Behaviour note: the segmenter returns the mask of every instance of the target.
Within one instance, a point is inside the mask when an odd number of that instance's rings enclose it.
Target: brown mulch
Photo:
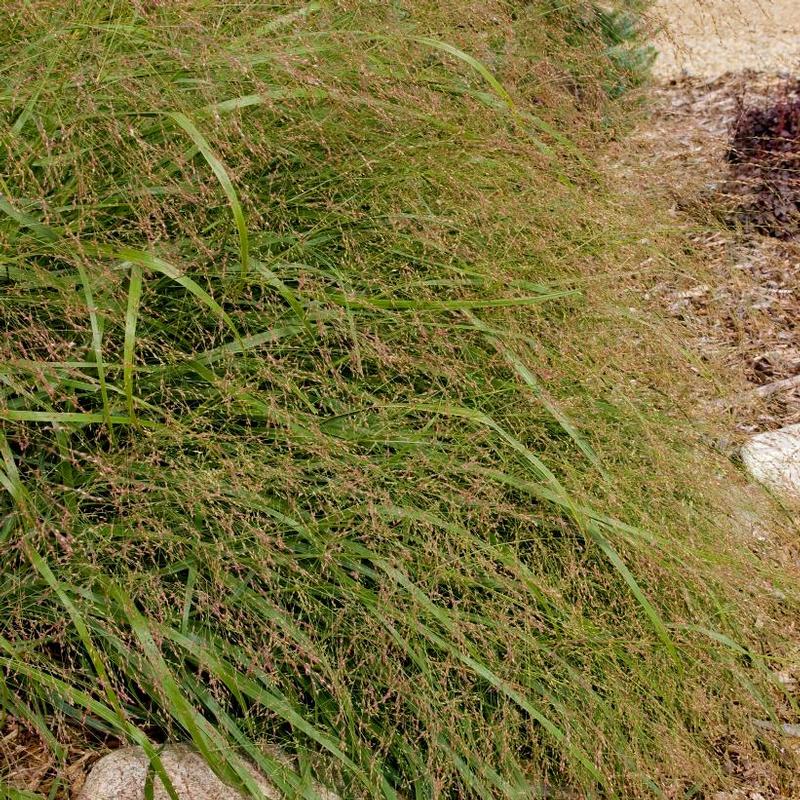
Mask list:
[[[673,275],[651,287],[648,293],[656,308],[684,323],[688,348],[738,378],[743,392],[725,401],[707,404],[711,410],[732,412],[732,427],[744,434],[800,423],[800,377],[793,387],[789,380],[800,375],[800,239],[784,227],[781,240],[770,234],[782,223],[769,209],[769,199],[753,203],[752,188],[764,179],[750,161],[737,130],[750,109],[767,109],[786,96],[787,81],[748,72],[708,81],[681,77],[655,89],[656,112],[640,126],[613,168],[637,194],[643,193],[670,200],[675,222],[696,254],[697,273]],[[731,156],[735,146],[743,150],[741,163]],[[760,218],[747,220],[747,203]]]
[[[655,64],[657,112],[638,130],[633,151],[621,159],[636,191],[664,193],[673,202],[676,222],[684,227],[703,267],[693,275],[676,275],[650,291],[656,306],[685,322],[688,345],[701,357],[715,362],[740,382],[743,392],[727,401],[710,404],[712,409],[732,412],[731,427],[745,434],[800,422],[800,289],[800,2],[796,0],[655,0],[652,21],[663,30],[656,39],[660,55]]]
[[[23,721],[7,715],[0,723],[0,776],[7,785],[17,789],[35,793],[58,800],[74,800],[82,788],[90,768],[106,749],[113,749],[120,745],[114,738],[104,742],[87,743],[86,730],[58,724],[58,738],[64,749],[63,761],[59,762],[53,752],[35,731]]]

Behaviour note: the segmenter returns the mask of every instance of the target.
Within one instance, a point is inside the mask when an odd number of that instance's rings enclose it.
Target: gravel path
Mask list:
[[[751,70],[773,74],[800,72],[800,0],[656,0],[655,11],[658,19],[666,22],[667,29],[660,38],[659,47],[661,53],[655,68],[657,76],[666,80],[687,76],[703,79],[713,79],[727,73]]]

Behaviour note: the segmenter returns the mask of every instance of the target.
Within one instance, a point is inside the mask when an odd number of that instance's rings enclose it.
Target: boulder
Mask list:
[[[102,758],[93,766],[76,800],[145,800],[145,785],[150,767],[148,758],[141,747],[125,747],[112,752]],[[160,754],[161,763],[171,780],[180,800],[243,800],[244,795],[240,791],[228,786],[217,777],[197,752],[187,745],[178,744],[166,746]],[[282,800],[283,794],[255,769],[251,769],[251,775],[267,800]],[[152,775],[153,800],[169,800],[169,795],[157,777]],[[337,795],[314,783],[313,788],[320,800],[338,800]],[[278,756],[279,760],[288,761],[284,756]]]
[[[742,448],[741,455],[744,463],[750,473],[755,479],[786,499],[800,500],[800,425],[792,425],[781,429],[753,436]]]

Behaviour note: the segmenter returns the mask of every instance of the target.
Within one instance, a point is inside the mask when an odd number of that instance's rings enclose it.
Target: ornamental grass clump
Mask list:
[[[245,766],[252,761],[288,796],[314,797],[312,777],[347,798],[520,798],[554,791],[601,797],[690,796],[733,783],[724,760],[733,749],[786,787],[796,773],[772,731],[750,721],[783,713],[772,675],[791,661],[785,632],[797,617],[797,581],[744,546],[731,486],[742,496],[740,475],[686,420],[696,370],[668,322],[650,320],[641,309],[641,286],[685,256],[662,226],[667,210],[628,203],[603,176],[597,154],[624,128],[631,105],[605,91],[614,65],[603,30],[573,24],[584,3],[235,3],[6,1],[0,35],[0,768],[6,791],[64,798],[94,753],[129,742],[144,747],[160,781],[159,747],[189,741],[226,781],[256,795]]]

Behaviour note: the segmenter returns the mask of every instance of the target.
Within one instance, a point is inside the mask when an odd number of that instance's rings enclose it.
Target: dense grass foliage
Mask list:
[[[748,721],[774,713],[771,671],[783,659],[781,625],[798,610],[796,590],[742,546],[719,484],[736,479],[730,467],[705,449],[678,409],[693,374],[663,325],[647,323],[626,292],[641,263],[660,264],[641,229],[651,211],[624,207],[599,175],[595,158],[633,101],[611,99],[637,78],[609,31],[614,15],[581,2],[262,3],[6,1],[0,31],[0,348],[0,559],[0,710],[38,735],[53,752],[52,793],[58,793],[66,742],[145,744],[158,771],[157,744],[190,739],[226,779],[244,785],[243,759],[254,761],[289,794],[312,798],[311,774],[350,797],[532,797],[548,786],[596,796],[690,796],[725,783],[722,754],[732,741],[758,763],[779,761],[768,734]],[[290,768],[267,745],[278,746],[294,758]]]

